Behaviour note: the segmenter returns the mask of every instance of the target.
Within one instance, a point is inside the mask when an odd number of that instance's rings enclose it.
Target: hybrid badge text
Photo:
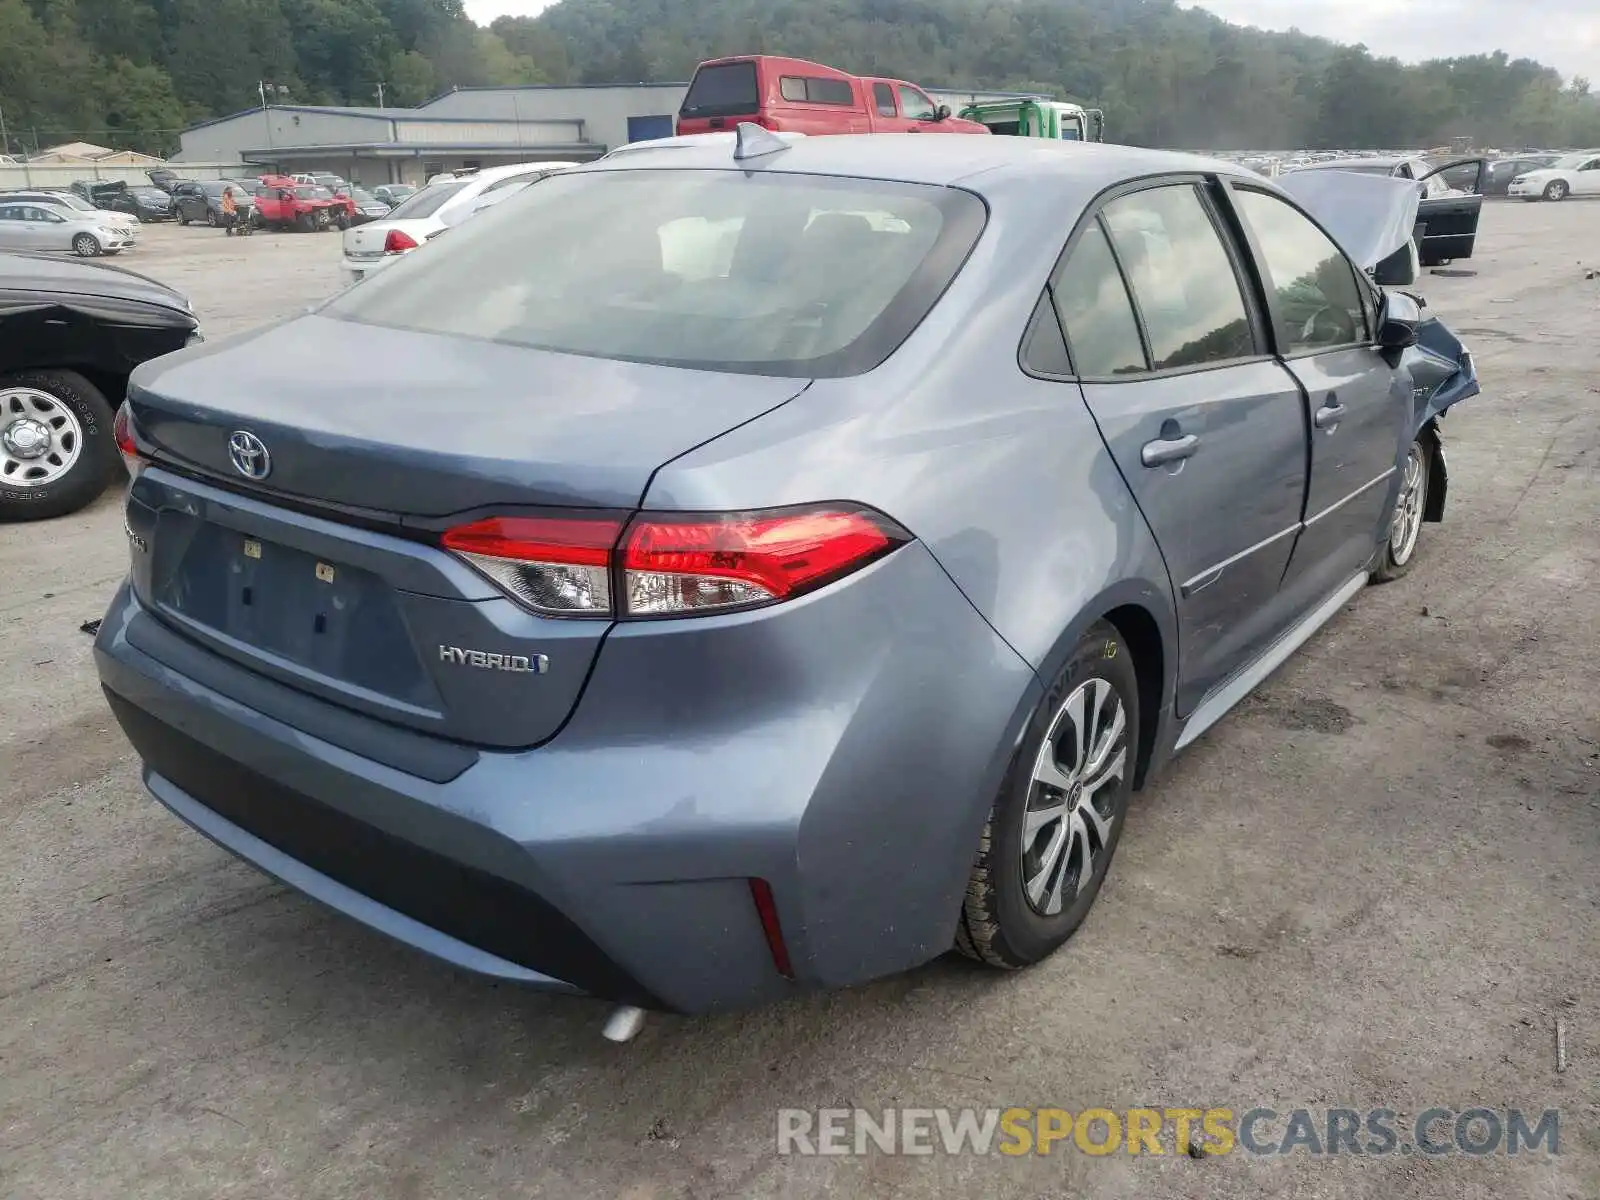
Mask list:
[[[520,673],[544,674],[548,669],[548,658],[542,654],[518,655],[471,650],[440,644],[439,649],[440,661],[483,669],[492,669]]]

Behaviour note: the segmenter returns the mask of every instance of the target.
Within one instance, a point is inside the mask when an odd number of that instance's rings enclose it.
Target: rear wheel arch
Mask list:
[[[1064,630],[1048,654],[1034,668],[1041,681],[1055,679],[1086,630],[1099,621],[1108,621],[1119,631],[1133,658],[1142,716],[1134,781],[1135,790],[1142,788],[1152,772],[1164,736],[1169,732],[1169,716],[1175,685],[1173,674],[1177,660],[1177,628],[1169,591],[1142,580],[1127,580],[1106,590],[1085,606]]]
[[[1165,712],[1166,684],[1166,650],[1160,627],[1149,611],[1141,606],[1129,604],[1120,606],[1106,613],[1103,619],[1117,629],[1132,656],[1137,686],[1140,713],[1148,715],[1140,722],[1134,777],[1134,789],[1143,788],[1154,757],[1159,714]]]

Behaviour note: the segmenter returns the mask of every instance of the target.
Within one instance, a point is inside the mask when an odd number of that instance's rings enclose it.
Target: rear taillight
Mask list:
[[[124,459],[130,478],[136,477],[142,469],[145,461],[138,449],[133,436],[130,408],[125,400],[115,413],[113,425],[113,435],[117,446]]]
[[[572,617],[610,617],[613,611],[611,589],[611,553],[622,527],[622,518],[609,516],[493,517],[451,529],[443,535],[443,545],[464,558],[524,606],[541,614]]]
[[[574,617],[671,617],[763,606],[795,598],[864,567],[911,539],[907,532],[877,512],[854,505],[829,505],[762,512],[640,514],[623,530],[623,521],[614,515],[489,518],[451,529],[441,541],[524,606],[543,615]]]
[[[383,248],[384,254],[398,254],[417,248],[419,244],[415,239],[401,229],[392,229],[387,232]]]
[[[660,616],[762,604],[788,599],[856,570],[900,544],[904,535],[876,514],[857,509],[819,508],[775,513],[691,514],[670,517],[642,514],[630,527],[622,554],[627,615]]]

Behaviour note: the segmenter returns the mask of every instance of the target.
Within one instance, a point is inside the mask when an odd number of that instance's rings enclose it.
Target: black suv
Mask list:
[[[238,213],[243,217],[251,216],[254,211],[253,196],[243,185],[224,180],[206,181],[181,180],[173,184],[172,199],[180,223],[186,225],[192,222],[203,222],[212,226],[221,226],[223,222],[221,200],[225,189],[232,190]]]

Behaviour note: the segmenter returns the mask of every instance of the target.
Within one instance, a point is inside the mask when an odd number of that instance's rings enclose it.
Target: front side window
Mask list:
[[[450,254],[414,254],[329,303],[323,313],[360,322],[607,358],[776,375],[853,375],[878,364],[916,327],[956,273],[984,225],[984,205],[968,193],[942,187],[771,173],[677,170],[617,170],[553,175],[505,210],[492,211],[452,232]]]
[[[935,115],[935,107],[926,95],[916,88],[908,85],[899,85],[898,90],[902,113],[906,119],[932,121]]]
[[[1368,336],[1363,288],[1349,259],[1331,239],[1298,210],[1277,196],[1249,189],[1238,189],[1234,193],[1242,214],[1255,235],[1275,297],[1280,325],[1279,336],[1285,354],[1298,354],[1367,342]]]
[[[1145,372],[1147,364],[1132,306],[1103,228],[1097,220],[1086,227],[1052,286],[1056,307],[1078,374],[1085,378],[1104,378]]]
[[[1114,200],[1104,209],[1104,218],[1143,319],[1155,370],[1184,368],[1254,356],[1256,348],[1246,305],[1226,249],[1195,184],[1149,188]]]

